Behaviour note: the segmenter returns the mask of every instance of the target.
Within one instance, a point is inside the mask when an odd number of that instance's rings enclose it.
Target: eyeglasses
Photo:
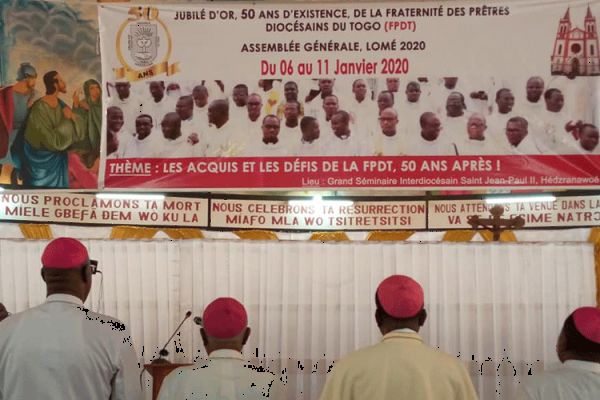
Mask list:
[[[102,272],[98,270],[98,262],[99,261],[90,259],[88,263],[89,268],[90,266],[91,274],[93,275],[97,273],[101,273]]]

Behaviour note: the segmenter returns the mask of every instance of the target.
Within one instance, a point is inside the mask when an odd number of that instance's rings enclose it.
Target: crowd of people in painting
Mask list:
[[[522,96],[513,88],[497,84],[484,90],[464,84],[456,77],[447,77],[432,81],[426,78],[418,78],[404,82],[397,78],[378,79],[357,79],[345,86],[335,79],[318,79],[304,82],[273,80],[261,80],[255,85],[218,81],[204,81],[196,83],[155,80],[134,87],[128,82],[116,82],[109,87],[110,102],[107,111],[107,154],[109,158],[134,158],[310,156],[491,155],[594,154],[598,152],[598,129],[593,124],[571,116],[563,90],[548,85],[543,78],[535,76],[517,84],[523,85]]]
[[[67,92],[67,84],[58,71],[48,71],[43,76],[44,95],[38,96],[36,90],[38,72],[34,66],[25,62],[18,67],[15,84],[0,88],[0,172],[9,177],[3,183],[31,187],[72,188],[97,188],[97,172],[99,168],[102,116],[102,94],[100,82],[90,78],[73,92],[70,106],[59,97]]]

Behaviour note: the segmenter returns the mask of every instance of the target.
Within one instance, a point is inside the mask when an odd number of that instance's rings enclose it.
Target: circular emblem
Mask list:
[[[168,28],[159,17],[159,9],[152,7],[131,7],[128,13],[130,17],[121,24],[117,33],[115,47],[118,59],[128,77],[132,75],[133,80],[142,79],[153,76],[158,73],[164,72],[170,58],[172,49],[172,41]]]

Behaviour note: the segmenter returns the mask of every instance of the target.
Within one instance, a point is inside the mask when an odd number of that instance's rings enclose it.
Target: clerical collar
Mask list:
[[[337,134],[336,137],[337,137],[341,140],[348,140],[346,139],[350,138],[351,134],[349,133],[347,134],[339,136]]]
[[[46,303],[55,302],[69,303],[71,304],[83,306],[83,303],[81,299],[75,296],[69,294],[61,293],[56,293],[46,297]]]
[[[399,328],[401,329],[396,329],[390,332],[391,333],[418,333],[418,332],[412,329],[408,328]]]
[[[215,350],[210,353],[209,355],[209,359],[232,359],[243,360],[243,354],[235,350],[229,349],[218,349],[220,350]]]
[[[264,139],[262,140],[264,144],[268,145],[269,144],[276,144],[278,143],[278,139],[277,138],[271,139],[266,139],[262,138]]]

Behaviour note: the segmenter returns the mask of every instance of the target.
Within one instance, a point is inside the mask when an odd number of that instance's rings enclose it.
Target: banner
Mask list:
[[[286,230],[357,230],[361,231],[376,230],[403,230],[424,229],[426,224],[426,206],[425,201],[373,201],[329,200],[315,202],[310,200],[282,200],[278,201],[262,200],[230,199],[211,199],[211,228],[240,228]]]
[[[554,200],[544,200],[536,201],[532,198],[521,201],[507,202],[503,204],[504,210],[502,218],[513,218],[519,215],[525,219],[525,228],[574,227],[599,226],[600,220],[600,196],[566,196],[558,197]],[[470,229],[471,227],[467,222],[468,216],[475,215],[485,218],[490,218],[489,210],[498,203],[491,203],[478,199],[465,200],[457,199],[455,200],[434,200],[428,202],[428,229]]]
[[[102,152],[103,167],[102,184],[109,188],[226,189],[325,188],[415,188],[420,189],[594,187],[600,183],[600,149],[598,142],[600,52],[596,18],[600,13],[600,1],[518,1],[433,3],[269,4],[222,4],[143,6],[107,4],[99,6],[103,76],[108,89],[104,94],[106,128]]]
[[[104,195],[52,193],[0,193],[0,220],[7,221],[30,221],[81,224],[163,226],[196,227],[208,227],[208,200],[200,198],[182,198],[146,195],[135,196],[114,194],[110,195]]]

